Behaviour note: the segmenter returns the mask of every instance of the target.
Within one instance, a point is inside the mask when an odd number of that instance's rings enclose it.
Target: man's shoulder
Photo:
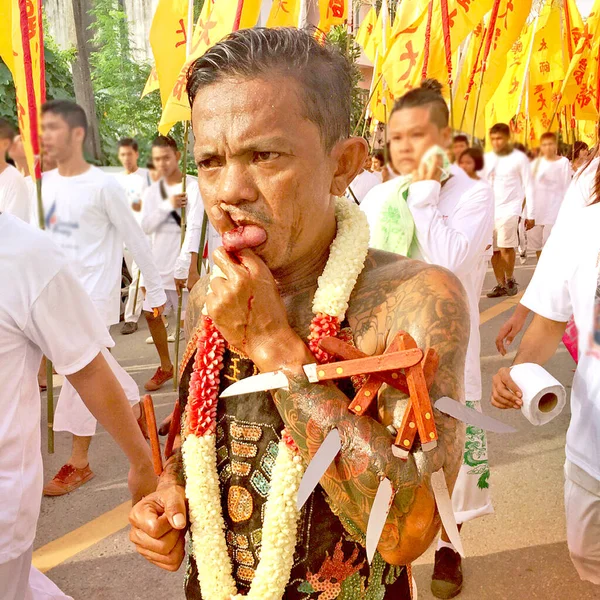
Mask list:
[[[361,210],[368,209],[371,204],[388,196],[399,184],[398,179],[393,179],[383,183],[379,183],[369,190],[369,191],[361,203]]]
[[[0,172],[0,177],[2,180],[3,185],[10,183],[14,181],[23,181],[24,179],[23,175],[19,171],[19,170],[9,163],[1,173]]]

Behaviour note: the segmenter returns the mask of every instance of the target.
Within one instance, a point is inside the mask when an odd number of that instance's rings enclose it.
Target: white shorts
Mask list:
[[[581,579],[596,584],[600,584],[600,482],[591,476],[582,469],[567,460],[565,464],[565,488],[564,492],[567,528],[567,540],[571,559]]]
[[[73,600],[73,598],[64,594],[52,581],[32,566],[32,547],[30,549],[14,559],[0,565],[1,600]]]
[[[54,418],[54,431],[66,431],[78,436],[93,436],[96,431],[97,421],[88,409],[75,389],[65,377],[59,397]],[[102,354],[122,387],[130,404],[135,405],[141,400],[137,384],[133,379],[118,363],[107,349],[102,349]]]
[[[553,225],[536,225],[527,232],[527,240],[529,249],[536,251],[541,251],[546,243],[549,237],[553,227]]]
[[[511,216],[495,220],[494,241],[494,250],[510,248],[516,248],[518,245],[518,228],[519,216]]]
[[[163,315],[168,315],[171,311],[175,315],[177,314],[179,298],[177,294],[176,290],[165,290],[165,292],[167,299]],[[189,294],[187,290],[184,290],[183,294],[182,307],[181,319],[184,320],[187,303]],[[146,297],[145,299],[144,297],[143,310],[152,313],[152,307]]]

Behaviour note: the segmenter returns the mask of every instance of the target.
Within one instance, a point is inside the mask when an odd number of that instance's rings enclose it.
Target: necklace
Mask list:
[[[297,447],[289,433],[284,428],[279,445],[263,519],[261,556],[248,595],[238,595],[226,542],[216,458],[216,423],[220,376],[226,343],[210,318],[204,314],[197,335],[197,350],[190,382],[184,427],[183,455],[187,482],[186,489],[190,515],[193,553],[197,557],[198,577],[203,596],[208,600],[250,599],[255,600],[279,600],[283,597],[293,564],[299,513],[296,503],[298,490],[305,468]],[[325,337],[338,335],[348,307],[349,299],[365,261],[368,250],[369,232],[366,218],[357,205],[344,198],[335,198],[337,233],[331,246],[328,261],[319,280],[312,307],[313,315],[307,344],[319,363],[331,362],[332,357],[319,348],[319,341]]]

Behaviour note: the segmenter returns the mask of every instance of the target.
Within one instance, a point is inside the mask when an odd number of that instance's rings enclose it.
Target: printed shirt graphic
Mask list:
[[[600,235],[600,203],[561,216],[548,241],[529,287],[521,301],[524,305],[545,318],[567,323],[572,315],[578,331],[578,365],[573,381],[571,397],[571,421],[567,434],[566,454],[568,459],[600,482],[600,422],[598,415],[600,408]]]
[[[217,416],[217,462],[221,485],[222,510],[226,526],[226,539],[233,567],[233,575],[240,593],[247,594],[260,558],[264,512],[283,423],[268,391],[241,396],[220,399]],[[317,486],[304,508],[298,526],[296,553],[289,583],[284,596],[285,600],[375,600],[389,597],[398,600],[410,600],[406,568],[386,564],[378,553],[369,568],[364,546],[353,526],[335,515],[322,487]],[[226,388],[234,382],[257,373],[256,367],[250,360],[228,349],[225,354],[220,389]],[[196,600],[203,598],[199,587],[197,565],[188,547],[189,558],[185,584],[186,598]],[[180,386],[180,403],[186,403],[195,350],[193,339],[183,359],[186,365]]]

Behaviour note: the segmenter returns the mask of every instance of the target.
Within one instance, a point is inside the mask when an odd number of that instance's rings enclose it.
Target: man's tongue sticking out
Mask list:
[[[259,246],[266,241],[267,237],[265,230],[259,226],[253,225],[241,225],[223,234],[222,239],[224,248],[229,252],[238,252],[245,249]]]

